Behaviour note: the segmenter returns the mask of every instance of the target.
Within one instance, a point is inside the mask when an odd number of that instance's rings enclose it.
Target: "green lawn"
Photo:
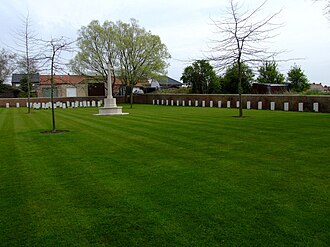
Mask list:
[[[97,108],[81,109],[56,109],[57,128],[71,131],[59,134],[40,134],[51,129],[51,111],[41,110],[27,114],[25,109],[0,109],[0,246],[221,246],[329,246],[330,236],[330,169],[329,165],[330,141],[330,114],[259,111],[246,111],[247,118],[232,118],[239,113],[236,109],[173,107],[145,105],[135,105],[133,110],[124,105],[124,111],[131,115],[116,117],[103,117],[91,115],[98,112]]]

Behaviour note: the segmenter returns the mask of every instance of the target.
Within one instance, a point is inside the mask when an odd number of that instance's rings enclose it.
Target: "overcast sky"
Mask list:
[[[120,20],[128,22],[131,17],[137,19],[142,27],[161,37],[162,42],[166,44],[172,57],[168,71],[168,76],[179,80],[185,67],[189,65],[189,61],[202,58],[210,49],[210,40],[216,37],[215,30],[212,24],[212,20],[219,20],[224,15],[224,10],[228,4],[228,0],[97,0],[0,0],[0,49],[13,44],[13,37],[22,24],[21,18],[26,17],[28,12],[35,32],[43,38],[58,37],[65,36],[75,40],[78,29],[89,24],[93,20],[98,20],[102,23],[106,20],[115,21]],[[322,13],[322,3],[315,3],[311,0],[269,0],[262,12],[265,16],[283,9],[278,21],[286,25],[280,30],[280,34],[268,45],[277,50],[286,50],[287,52],[281,55],[283,59],[290,58],[303,58],[303,60],[292,61],[279,64],[281,72],[285,74],[294,63],[301,66],[310,81],[330,85],[330,23]],[[238,1],[251,9],[260,4],[263,0]]]

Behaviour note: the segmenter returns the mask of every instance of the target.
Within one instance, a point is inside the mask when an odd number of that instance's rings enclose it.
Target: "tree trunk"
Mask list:
[[[27,80],[27,89],[28,93],[27,91],[28,95],[27,94],[28,98],[28,113],[32,112],[31,111],[30,102],[31,102],[30,97],[30,87],[31,81],[30,77],[31,77],[29,72],[28,71]]]
[[[243,117],[243,113],[242,98],[242,74],[241,63],[242,62],[238,61],[238,68],[239,80],[238,85],[239,101],[239,117]]]
[[[134,107],[133,106],[133,86],[131,86],[130,100],[130,108]]]
[[[52,117],[52,132],[55,132],[56,128],[55,121],[54,102],[54,97],[53,93],[54,89],[54,56],[53,56],[51,64],[51,101]]]
[[[29,25],[28,21],[28,17],[27,17],[25,25],[25,46],[26,64],[27,80],[27,84],[28,102],[28,113],[32,112],[31,111],[30,102],[30,80],[31,82],[30,73],[30,67],[29,50],[29,34],[28,29]]]

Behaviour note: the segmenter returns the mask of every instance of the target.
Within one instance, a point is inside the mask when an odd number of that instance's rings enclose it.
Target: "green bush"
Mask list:
[[[175,88],[163,89],[157,90],[151,93],[156,94],[188,94],[192,93],[192,92],[191,88],[186,88],[180,87],[182,88]]]

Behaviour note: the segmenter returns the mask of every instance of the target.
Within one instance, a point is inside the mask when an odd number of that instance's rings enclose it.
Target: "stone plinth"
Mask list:
[[[118,107],[119,106],[115,107],[105,107],[99,108],[99,114],[95,114],[95,115],[102,116],[121,115],[128,115],[128,113],[123,113],[122,111],[122,107]]]
[[[117,106],[115,98],[107,98],[105,99],[104,100],[104,107],[99,108],[99,113],[94,115],[101,116],[106,116],[123,115],[127,115],[130,113],[123,113],[122,111],[122,107],[118,106]]]

